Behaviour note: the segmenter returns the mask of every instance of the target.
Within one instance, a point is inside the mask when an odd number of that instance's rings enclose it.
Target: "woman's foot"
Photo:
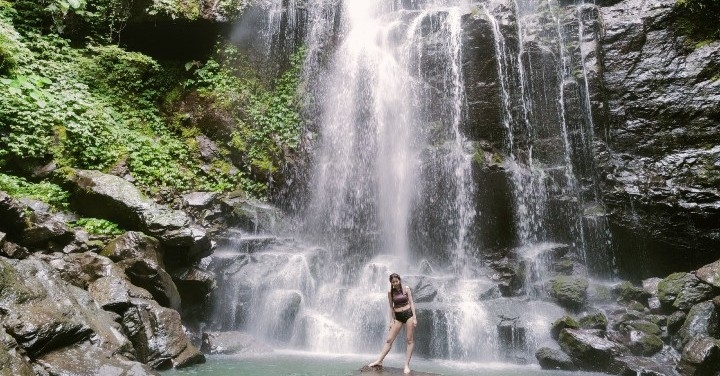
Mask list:
[[[376,361],[369,364],[368,363],[368,367],[372,368],[376,367],[381,368],[382,366],[382,362]]]
[[[409,366],[406,365],[404,368],[404,374],[409,374],[411,371],[409,367]]]

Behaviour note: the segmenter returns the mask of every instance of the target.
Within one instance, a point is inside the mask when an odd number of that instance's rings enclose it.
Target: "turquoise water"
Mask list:
[[[162,372],[162,376],[239,376],[353,376],[363,365],[372,361],[375,356],[370,354],[364,355],[360,354],[344,355],[295,352],[274,352],[267,354],[259,355],[209,356],[206,363],[186,369]],[[538,365],[517,365],[501,363],[474,363],[417,359],[413,359],[411,365],[413,370],[440,374],[446,376],[468,376],[472,375],[495,376],[598,376],[604,374],[583,372],[551,371],[541,370]],[[405,359],[397,354],[386,357],[384,362],[385,366],[401,368]]]

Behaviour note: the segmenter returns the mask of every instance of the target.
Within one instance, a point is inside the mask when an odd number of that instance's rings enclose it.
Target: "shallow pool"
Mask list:
[[[185,369],[162,372],[162,376],[187,376],[191,375],[234,376],[240,375],[245,376],[350,376],[354,374],[364,365],[372,361],[375,355],[371,354],[352,354],[346,355],[280,351],[259,355],[208,356],[207,363]],[[468,376],[472,375],[495,376],[549,376],[553,375],[572,376],[586,376],[605,375],[598,373],[557,371],[542,371],[538,365],[518,365],[503,363],[474,363],[438,360],[413,359],[411,366],[416,371],[436,373],[447,376]],[[384,361],[385,366],[402,368],[404,359],[400,354],[391,354]]]

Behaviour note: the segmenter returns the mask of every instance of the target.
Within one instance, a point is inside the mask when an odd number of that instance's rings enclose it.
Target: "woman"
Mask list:
[[[408,286],[402,287],[400,275],[394,273],[389,276],[391,287],[388,296],[390,319],[390,327],[388,337],[378,358],[375,362],[370,363],[368,367],[381,367],[384,359],[390,350],[394,341],[403,325],[407,324],[405,330],[407,342],[406,360],[404,369],[404,373],[410,373],[410,369],[409,365],[414,346],[413,334],[417,324],[417,319],[411,290]]]

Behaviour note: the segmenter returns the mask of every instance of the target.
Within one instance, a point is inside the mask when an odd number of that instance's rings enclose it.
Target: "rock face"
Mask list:
[[[157,238],[167,251],[165,261],[169,263],[187,263],[208,255],[211,250],[211,244],[204,229],[192,224],[190,218],[183,212],[160,205],[147,198],[133,185],[120,177],[104,174],[98,171],[84,170],[77,170],[70,176],[69,181],[74,187],[74,192],[72,204],[78,212],[88,216],[107,219],[119,224],[127,229],[141,231]]]
[[[596,146],[597,162],[602,171],[604,200],[611,209],[615,243],[619,245],[621,266],[626,273],[663,274],[680,269],[689,270],[720,257],[720,193],[717,186],[720,179],[720,138],[718,79],[720,68],[720,41],[707,41],[701,44],[682,33],[682,23],[687,21],[674,6],[675,0],[646,1],[628,0],[599,8],[605,30],[600,39],[602,54],[602,83],[594,110],[596,121],[607,134]]]

